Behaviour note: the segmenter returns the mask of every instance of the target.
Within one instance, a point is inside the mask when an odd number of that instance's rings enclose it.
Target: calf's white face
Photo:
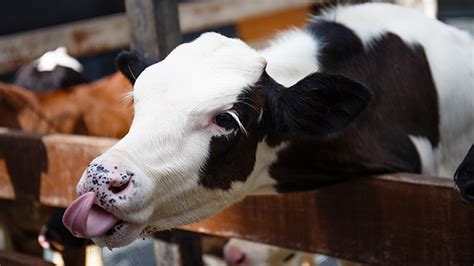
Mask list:
[[[110,246],[119,246],[135,238],[149,225],[153,225],[154,229],[162,230],[197,221],[215,213],[245,196],[246,192],[253,189],[251,180],[240,182],[232,182],[224,180],[209,180],[209,160],[211,156],[211,146],[212,139],[235,139],[238,143],[251,129],[245,127],[257,125],[244,124],[237,110],[233,109],[242,94],[257,82],[263,73],[266,62],[262,56],[239,40],[226,38],[215,33],[207,33],[191,43],[180,45],[164,60],[146,68],[135,81],[133,95],[135,111],[134,119],[129,133],[119,142],[104,154],[94,160],[89,167],[89,175],[85,173],[77,187],[80,195],[90,191],[105,195],[103,204],[99,203],[103,209],[126,221],[121,230],[127,239],[112,236],[99,237],[94,239],[98,244]],[[92,183],[91,174],[97,173],[97,168],[109,171],[106,182],[110,184],[117,182],[112,175],[133,175],[131,179],[132,185],[115,194],[108,189],[101,189],[96,183]],[[261,108],[257,106],[246,108],[253,113],[244,115],[257,118]],[[223,158],[223,164],[236,164],[241,163],[228,161]],[[118,195],[126,196],[126,200],[117,199]],[[244,167],[252,170],[253,162]],[[255,140],[251,145],[256,146]]]
[[[179,46],[164,60],[145,69],[136,80],[134,87],[135,116],[129,133],[116,145],[103,155],[95,160],[94,163],[109,162],[122,162],[125,156],[130,165],[120,165],[125,169],[137,168],[136,181],[142,188],[137,196],[132,199],[138,201],[133,211],[144,215],[131,215],[134,223],[145,224],[155,220],[154,225],[159,229],[166,229],[199,220],[226,207],[229,203],[242,198],[247,190],[252,189],[251,181],[234,183],[231,189],[222,190],[205,184],[206,175],[211,149],[212,138],[224,138],[243,137],[243,121],[233,107],[239,101],[238,97],[257,82],[265,68],[265,59],[239,40],[226,38],[214,33],[208,33],[191,43]],[[227,130],[222,124],[231,123]],[[258,109],[253,116],[258,116]],[[229,123],[226,119],[232,119]]]
[[[127,58],[118,59],[119,67],[130,79],[139,74],[134,84],[135,116],[129,133],[112,148],[92,162],[84,173],[77,187],[79,197],[68,209],[64,217],[65,224],[75,235],[91,238],[99,245],[111,247],[121,246],[129,243],[142,233],[152,230],[163,230],[201,220],[219,211],[265,185],[257,175],[253,175],[257,145],[270,132],[325,135],[344,126],[367,105],[369,94],[361,85],[344,78],[326,74],[314,74],[286,91],[264,73],[266,61],[260,54],[239,40],[227,38],[215,33],[206,33],[191,43],[179,45],[165,60],[148,67],[138,55],[132,54]],[[343,107],[339,106],[338,98],[347,90],[348,95],[342,101]],[[301,115],[300,111],[315,109],[320,111]],[[323,106],[329,96],[331,100],[331,107]],[[327,110],[341,110],[334,117]],[[294,106],[287,98],[293,98],[300,105]],[[321,87],[316,90],[311,86],[315,81]],[[298,112],[298,121],[288,121],[295,118]]]

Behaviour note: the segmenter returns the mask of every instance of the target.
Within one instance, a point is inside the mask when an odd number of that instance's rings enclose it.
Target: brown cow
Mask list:
[[[0,83],[0,126],[19,129],[30,132],[49,133],[83,134],[88,135],[119,138],[126,134],[130,125],[132,117],[132,110],[131,105],[126,103],[125,97],[132,87],[129,82],[120,72],[91,83],[76,86],[66,90],[60,90],[38,93],[32,92],[11,84]]]

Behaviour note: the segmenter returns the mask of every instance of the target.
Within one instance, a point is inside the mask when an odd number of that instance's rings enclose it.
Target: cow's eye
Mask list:
[[[227,130],[231,130],[237,128],[238,126],[233,116],[226,112],[225,113],[221,113],[216,116],[215,119],[215,124]]]

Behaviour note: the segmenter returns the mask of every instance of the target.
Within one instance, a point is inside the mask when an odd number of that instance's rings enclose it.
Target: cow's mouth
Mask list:
[[[136,239],[140,236],[144,226],[128,222],[123,221],[119,221],[103,235],[92,238],[92,239],[98,246],[112,248],[119,247],[127,245]]]
[[[120,230],[121,230],[121,229],[126,223],[122,220],[118,220],[116,224],[104,234],[107,236],[111,236],[116,232]]]
[[[100,246],[106,246],[110,248],[115,247],[123,246],[131,242],[140,235],[140,233],[144,226],[142,226],[119,219],[113,214],[94,204],[96,197],[95,192],[88,192],[77,198],[67,209],[63,217],[63,223],[75,236],[83,238],[91,238],[94,242]]]

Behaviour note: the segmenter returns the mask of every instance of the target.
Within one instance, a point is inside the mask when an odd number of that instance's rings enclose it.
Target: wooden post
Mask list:
[[[176,0],[125,0],[126,11],[129,23],[131,38],[131,48],[145,54],[145,56],[161,60],[182,41],[179,24],[177,2]]]

